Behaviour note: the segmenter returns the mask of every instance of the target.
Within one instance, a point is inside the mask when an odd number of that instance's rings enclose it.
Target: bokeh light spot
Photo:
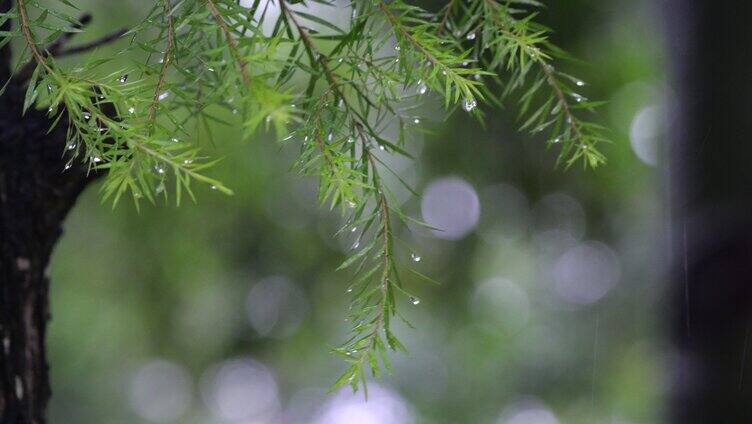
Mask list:
[[[140,367],[132,377],[129,394],[131,406],[138,415],[149,422],[158,423],[169,423],[174,422],[184,415],[191,403],[192,395],[192,383],[190,375],[179,365],[169,361],[158,359],[146,363]]]
[[[565,301],[576,304],[591,304],[601,299],[618,283],[621,274],[619,258],[608,246],[598,242],[589,242],[580,244],[568,250],[560,256],[553,266],[553,275],[556,293]]]
[[[438,238],[453,240],[461,239],[473,230],[478,223],[480,216],[480,204],[478,196],[474,188],[463,179],[455,177],[445,177],[433,181],[424,191],[421,204],[423,220],[427,223],[438,230],[432,230],[433,235]]]

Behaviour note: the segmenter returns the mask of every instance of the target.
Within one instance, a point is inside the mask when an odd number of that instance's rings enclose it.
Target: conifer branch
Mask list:
[[[251,83],[251,79],[247,63],[240,53],[238,47],[237,43],[230,29],[225,21],[216,5],[214,0],[206,0],[209,9],[216,23],[223,33],[224,35],[229,49],[240,70],[244,82],[247,87],[250,87]]]
[[[339,269],[353,268],[350,339],[334,350],[350,364],[334,385],[365,389],[367,377],[391,369],[386,349],[405,350],[391,330],[391,317],[398,316],[395,295],[405,295],[415,303],[401,282],[393,245],[406,219],[380,174],[387,170],[414,192],[378,153],[409,156],[405,134],[414,119],[406,114],[429,90],[441,97],[447,110],[461,107],[481,119],[476,100],[495,104],[515,90],[520,90],[522,129],[534,133],[549,130],[552,144],[562,147],[558,158],[568,166],[580,161],[594,168],[606,159],[595,147],[606,140],[602,128],[579,115],[598,106],[573,91],[584,84],[552,67],[560,52],[548,40],[548,31],[523,10],[538,4],[533,0],[451,0],[437,15],[401,0],[358,3],[358,13],[352,13],[349,25],[341,27],[307,11],[305,3],[280,0],[280,15],[263,13],[257,1],[246,7],[234,0],[163,0],[154,4],[142,22],[128,31],[133,41],[120,54],[150,58],[134,67],[114,68],[107,58],[65,70],[54,57],[87,51],[122,36],[123,30],[66,50],[63,45],[74,35],[63,34],[45,49],[36,43],[36,36],[78,21],[37,1],[17,0],[18,16],[7,14],[20,22],[20,30],[0,33],[0,43],[21,37],[31,51],[24,110],[34,106],[47,111],[53,123],[66,118],[68,131],[66,155],[106,174],[101,196],[116,205],[125,193],[132,195],[137,208],[142,197],[155,204],[159,196],[168,197],[167,181],[173,180],[176,203],[185,195],[195,198],[191,185],[196,180],[228,194],[232,191],[204,173],[218,161],[206,158],[197,147],[201,127],[210,138],[209,122],[223,122],[242,111],[243,139],[252,136],[258,128],[271,128],[301,150],[295,169],[319,179],[319,201],[341,209],[349,233],[359,231],[356,243]],[[384,129],[398,123],[400,136],[393,140],[384,138]],[[27,8],[41,11],[39,19],[30,20]],[[161,54],[161,64],[151,62],[150,57]]]
[[[162,56],[162,63],[157,82],[155,86],[152,101],[149,107],[148,119],[150,130],[152,129],[155,121],[160,100],[160,96],[162,96],[164,86],[167,80],[168,72],[173,56],[173,51],[175,47],[174,30],[174,20],[171,9],[170,0],[164,0],[162,1],[167,24],[167,44],[164,52]]]
[[[34,36],[31,31],[29,18],[27,12],[25,0],[17,0],[17,5],[19,20],[19,24],[27,46],[38,65],[44,67],[48,72],[53,73],[52,68],[47,63],[43,55],[39,50]]]

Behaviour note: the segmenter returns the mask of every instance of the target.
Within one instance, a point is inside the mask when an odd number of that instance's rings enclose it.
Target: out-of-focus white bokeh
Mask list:
[[[432,232],[435,237],[450,240],[456,240],[462,238],[472,231],[478,223],[481,214],[479,197],[473,186],[463,179],[456,177],[444,177],[433,181],[428,185],[423,194],[421,204],[422,219],[433,228]]]

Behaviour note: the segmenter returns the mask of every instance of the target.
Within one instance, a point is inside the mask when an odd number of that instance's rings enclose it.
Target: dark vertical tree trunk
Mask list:
[[[62,222],[79,194],[91,179],[81,167],[76,166],[64,171],[66,160],[62,155],[66,140],[66,131],[63,125],[48,134],[50,123],[43,112],[32,110],[21,116],[25,88],[23,82],[13,80],[0,98],[0,424],[45,423],[45,412],[50,393],[49,378],[45,350],[45,337],[46,323],[49,318],[49,282],[45,274],[53,247],[60,235]],[[11,49],[6,45],[0,52],[0,80],[4,83],[10,77]],[[5,12],[10,8],[11,0],[0,0],[0,11]],[[1,30],[9,30],[6,22]]]
[[[676,97],[670,153],[672,292],[672,336],[677,353],[671,391],[671,421],[675,423],[752,423],[752,338],[749,333],[752,314],[752,139],[752,49],[748,46],[752,36],[752,2],[746,1],[725,3],[712,0],[668,0],[665,16],[669,29],[669,47]]]

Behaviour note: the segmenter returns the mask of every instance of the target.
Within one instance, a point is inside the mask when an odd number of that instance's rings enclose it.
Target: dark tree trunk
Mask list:
[[[66,159],[62,157],[66,141],[66,131],[63,125],[48,134],[50,123],[44,112],[30,110],[22,117],[22,106],[25,89],[24,83],[13,80],[0,98],[0,357],[0,424],[45,423],[45,412],[50,393],[49,378],[45,350],[45,337],[46,323],[49,318],[49,281],[45,274],[53,247],[60,235],[62,222],[78,196],[91,179],[79,165],[64,171]],[[11,59],[10,49],[7,45],[0,52],[0,78],[3,83],[8,79]],[[0,11],[8,11],[11,0],[0,0]],[[8,30],[7,22],[1,30]]]
[[[673,77],[677,95],[670,153],[672,292],[672,336],[677,353],[671,391],[671,423],[752,423],[752,338],[749,333],[752,314],[752,137],[752,72],[752,49],[748,46],[752,36],[752,1],[726,3],[709,0],[669,0],[665,15],[669,29],[669,50],[673,65]]]

